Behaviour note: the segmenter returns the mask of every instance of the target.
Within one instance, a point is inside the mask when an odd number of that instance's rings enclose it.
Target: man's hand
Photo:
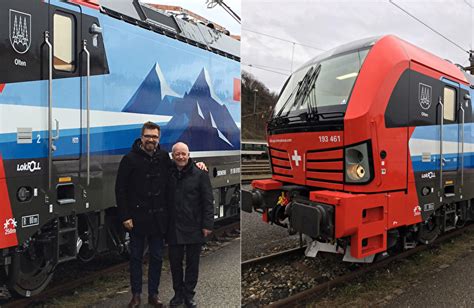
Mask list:
[[[133,223],[132,219],[129,219],[125,221],[124,220],[123,224],[126,229],[130,231],[133,227]]]
[[[201,170],[208,171],[206,164],[203,162],[197,162],[196,164],[197,168],[199,168]]]
[[[207,229],[202,229],[202,232],[204,236],[205,237],[209,236],[212,232],[211,230]]]

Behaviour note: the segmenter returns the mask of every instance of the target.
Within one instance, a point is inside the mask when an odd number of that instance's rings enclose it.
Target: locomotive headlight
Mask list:
[[[354,164],[350,166],[349,165],[347,172],[347,176],[352,180],[356,181],[362,179],[365,175],[365,170],[363,166],[358,164]]]
[[[364,183],[368,182],[371,178],[370,158],[368,148],[368,143],[364,143],[353,146],[351,146],[345,149],[345,167],[346,173],[345,179],[347,183]]]

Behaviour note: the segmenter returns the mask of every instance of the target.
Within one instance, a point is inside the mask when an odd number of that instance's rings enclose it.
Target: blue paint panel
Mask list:
[[[438,141],[440,136],[440,125],[433,125],[431,126],[422,126],[416,127],[411,137],[411,138],[415,139],[419,139],[428,140]],[[443,140],[446,141],[458,142],[458,134],[460,131],[460,125],[456,124],[451,124],[447,125],[444,125],[443,132]],[[464,133],[465,143],[472,143],[474,139],[472,135],[474,131],[474,123],[466,123],[464,126]]]
[[[139,109],[127,111],[154,114],[169,114],[173,119],[168,123],[162,123],[162,137],[161,142],[164,148],[169,148],[177,141],[184,141],[192,145],[191,150],[202,150],[207,151],[240,149],[240,131],[236,123],[240,123],[240,102],[233,101],[233,85],[235,77],[240,79],[240,63],[232,60],[105,15],[95,10],[84,7],[83,12],[97,17],[103,29],[104,44],[106,51],[110,74],[90,77],[91,110],[98,110],[122,112],[130,102],[139,105]],[[132,143],[140,134],[141,123],[137,125],[113,127],[95,128],[91,130],[91,150],[93,154],[108,153],[122,154],[129,150]],[[6,104],[47,107],[47,81],[34,81],[8,84],[0,97],[0,104]],[[0,152],[5,159],[20,158],[38,158],[47,156],[47,132],[33,132],[33,143],[28,145],[16,143],[16,134],[0,134]],[[54,108],[80,108],[80,93],[71,93],[71,89],[78,89],[80,78],[65,78],[53,80]],[[60,130],[61,138],[55,142],[58,149],[54,156],[80,155],[77,151],[85,152],[85,129]],[[155,98],[161,99],[161,87],[166,84],[180,97],[165,96],[162,100],[174,105],[172,109],[157,109]],[[142,87],[156,65],[160,68],[161,75],[153,75],[159,82],[152,83],[153,87]],[[195,105],[193,101],[199,101],[205,114],[202,120],[191,107]],[[57,0],[52,0],[51,4],[70,9],[75,7]],[[151,95],[135,95],[140,88],[150,91]],[[72,141],[73,137],[79,137],[80,146]],[[41,144],[36,144],[36,135],[40,135]],[[217,136],[224,135],[227,141]],[[134,98],[143,100],[133,102]]]
[[[432,171],[436,171],[440,169],[440,164],[439,160],[441,155],[431,155],[431,162],[422,162],[422,156],[411,156],[413,170],[416,172]],[[447,171],[451,171],[456,170],[460,167],[460,157],[456,154],[444,154],[443,156],[446,161],[445,165],[443,166],[443,170]],[[474,152],[464,153],[464,168],[466,169],[470,168],[474,168]]]

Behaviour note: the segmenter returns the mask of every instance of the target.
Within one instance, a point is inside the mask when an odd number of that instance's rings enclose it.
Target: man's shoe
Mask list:
[[[133,294],[133,296],[131,300],[128,305],[128,308],[138,308],[140,305],[141,300],[140,295],[141,294]]]
[[[190,298],[188,299],[189,298],[185,299],[185,304],[187,308],[196,308],[197,306],[197,304],[195,300],[193,299],[195,298]]]
[[[160,300],[158,296],[159,295],[148,296],[148,303],[152,306],[156,308],[161,308],[163,307],[163,303]]]
[[[184,304],[184,300],[183,296],[177,295],[175,294],[173,298],[170,301],[170,307],[176,307]]]

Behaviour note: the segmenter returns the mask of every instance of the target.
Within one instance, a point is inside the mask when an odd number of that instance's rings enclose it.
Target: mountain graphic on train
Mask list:
[[[158,64],[156,64],[139,87],[122,111],[126,112],[169,115],[173,116],[167,125],[163,127],[163,137],[159,143],[169,149],[177,140],[187,143],[194,151],[207,150],[239,150],[240,142],[240,131],[227,108],[220,100],[212,88],[209,74],[204,67],[191,88],[181,97],[170,89],[166,82]],[[197,139],[198,134],[202,140]]]
[[[23,296],[32,296],[42,291],[50,281],[57,265],[70,260],[90,261],[98,254],[108,251],[126,252],[129,238],[122,227],[116,212],[114,186],[118,165],[123,155],[129,151],[143,124],[149,120],[162,127],[161,147],[168,151],[177,140],[189,143],[192,158],[207,163],[213,189],[215,220],[225,220],[240,214],[240,42],[223,32],[156,10],[152,6],[136,1],[105,1],[83,0],[58,1],[9,0],[0,2],[0,202],[2,206],[0,213],[0,243],[3,283],[12,291]]]
[[[474,219],[474,207],[473,114],[471,97],[474,93],[474,78],[463,68],[426,51],[393,35],[388,35],[353,42],[324,53],[309,61],[291,75],[284,86],[267,127],[268,148],[273,178],[253,181],[251,190],[242,192],[242,209],[250,212],[255,210],[261,213],[263,221],[287,228],[289,232],[302,234],[308,245],[306,255],[314,257],[320,251],[344,254],[343,260],[351,262],[372,262],[376,256],[433,242],[440,233],[461,227],[468,221]]]

